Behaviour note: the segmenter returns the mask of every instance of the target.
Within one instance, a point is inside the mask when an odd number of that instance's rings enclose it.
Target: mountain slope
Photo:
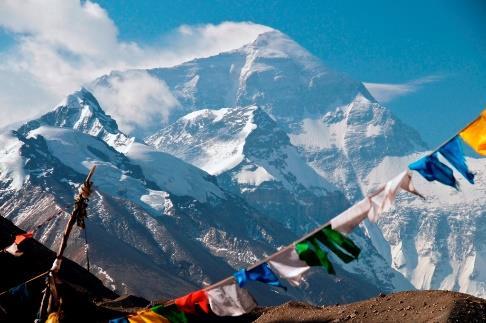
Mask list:
[[[328,220],[345,206],[347,202],[334,186],[318,175],[301,157],[295,147],[291,145],[288,137],[263,110],[255,106],[216,110],[203,110],[190,113],[146,140],[150,144],[156,148],[174,155],[219,177],[218,182],[226,188],[239,194],[258,209],[280,221],[288,227],[301,234]]]

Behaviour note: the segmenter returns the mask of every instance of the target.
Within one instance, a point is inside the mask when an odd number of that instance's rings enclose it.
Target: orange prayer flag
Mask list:
[[[33,232],[26,232],[28,233],[17,235],[15,238],[15,244],[17,244],[17,245],[21,244],[24,240],[29,239],[33,237]]]
[[[461,130],[460,135],[464,141],[480,155],[486,156],[486,109],[481,113],[480,117],[468,126],[462,131]]]

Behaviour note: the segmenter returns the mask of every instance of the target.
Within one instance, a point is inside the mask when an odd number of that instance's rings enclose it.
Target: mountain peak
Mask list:
[[[39,118],[28,122],[19,128],[18,132],[24,135],[33,130],[37,129],[42,126],[46,126],[72,129],[97,137],[101,138],[116,149],[121,151],[125,150],[126,146],[133,142],[135,138],[130,138],[119,130],[116,121],[106,114],[94,96],[90,91],[83,87],[79,90],[69,95],[52,110]]]
[[[277,30],[272,30],[261,34],[252,42],[244,46],[242,50],[262,58],[289,58],[296,59],[307,64],[311,63],[317,67],[320,63],[318,59],[285,34]]]

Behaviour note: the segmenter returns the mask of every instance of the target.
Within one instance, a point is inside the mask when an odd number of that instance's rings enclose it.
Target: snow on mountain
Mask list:
[[[290,134],[291,142],[298,147],[306,157],[309,163],[319,174],[335,184],[344,191],[348,199],[355,201],[359,200],[366,192],[360,184],[374,166],[381,162],[386,156],[401,156],[425,149],[425,145],[416,131],[412,129],[393,116],[389,110],[359,94],[350,103],[327,112],[318,118],[306,118],[296,123]]]
[[[308,166],[295,147],[290,144],[289,138],[263,110],[255,106],[239,108],[226,108],[218,110],[201,110],[190,113],[147,139],[146,142],[161,150],[178,157],[217,176],[219,183],[228,189],[240,194],[249,202],[294,230],[298,233],[304,233],[327,220],[347,205],[346,201],[333,185],[326,181]],[[329,200],[333,203],[325,203]]]
[[[119,152],[98,137],[74,129],[41,125],[46,116],[33,120],[16,131],[2,137],[7,147],[0,160],[1,180],[0,213],[23,228],[29,231],[53,215],[57,217],[36,232],[36,238],[55,250],[60,242],[67,215],[63,210],[73,203],[72,193],[83,180],[90,165],[98,165],[94,179],[96,189],[89,201],[88,235],[90,240],[90,261],[95,274],[111,288],[123,293],[131,293],[151,298],[175,297],[232,274],[235,270],[252,263],[295,239],[295,234],[267,216],[260,213],[241,199],[219,187],[214,177],[176,158],[135,141],[128,145],[125,153]],[[350,273],[342,269],[337,259],[336,267],[340,272],[339,278],[325,274],[317,268],[308,279],[313,282],[302,289],[291,288],[284,294],[261,285],[250,287],[262,304],[271,304],[294,298],[303,299],[316,303],[348,302],[395,289],[380,277],[367,281],[358,272]],[[82,265],[86,263],[83,233],[75,227],[66,255]],[[337,291],[334,296],[323,292],[323,285]]]
[[[214,281],[231,273],[237,267],[254,261],[284,242],[279,237],[292,237],[286,230],[265,219],[239,199],[223,193],[208,174],[175,158],[148,148],[140,149],[133,155],[148,157],[141,166],[105,143],[99,138],[66,128],[41,127],[31,130],[25,137],[18,132],[12,135],[17,138],[16,149],[9,151],[22,160],[18,162],[24,175],[22,185],[11,185],[17,176],[11,172],[12,178],[2,172],[0,208],[3,215],[25,229],[30,229],[72,203],[72,193],[83,179],[90,165],[97,165],[95,180],[96,190],[90,201],[88,224],[91,262],[102,280],[109,276],[108,283],[120,291],[134,293],[148,297],[172,297],[194,289],[204,282]],[[58,217],[36,233],[36,238],[54,249],[59,244],[65,222],[65,214]],[[67,255],[81,264],[85,263],[82,233],[75,229],[74,242],[67,251]],[[151,172],[151,161],[166,164],[167,176]],[[197,200],[197,194],[204,194],[207,199]],[[186,188],[195,196],[183,195]],[[243,221],[238,224],[232,218],[236,216]],[[150,177],[144,176],[148,170]]]
[[[66,128],[70,128],[101,138],[116,149],[123,152],[134,140],[134,137],[129,137],[120,131],[116,122],[102,110],[96,98],[86,89],[82,89],[70,95],[50,112],[44,115],[40,118],[27,123],[20,128],[19,132],[24,133],[42,126],[49,126]]]
[[[256,105],[262,108],[273,118],[279,121],[288,121],[321,115],[322,111],[351,102],[359,93],[373,101],[373,99],[362,83],[354,80],[341,73],[337,73],[325,66],[316,58],[281,32],[275,30],[260,34],[255,41],[238,49],[207,58],[198,59],[170,68],[159,68],[147,70],[150,75],[164,82],[179,105],[171,109],[166,122],[169,124],[191,112],[205,108],[214,109],[243,106]],[[125,79],[131,72],[113,72],[108,75],[101,77],[88,85],[96,97],[98,92],[106,97],[110,91],[110,86],[116,79]],[[117,94],[113,89],[113,95]]]
[[[414,176],[414,183],[418,190],[426,197],[425,201],[404,194],[399,197],[395,210],[386,214],[378,223],[382,233],[380,238],[380,231],[375,232],[373,237],[376,244],[383,243],[383,237],[386,244],[382,249],[387,252],[385,256],[393,267],[409,279],[417,289],[440,289],[455,290],[486,298],[486,277],[483,269],[486,262],[486,243],[484,239],[486,232],[486,212],[484,206],[484,198],[486,194],[486,161],[482,159],[468,158],[468,163],[472,171],[476,173],[476,185],[470,185],[459,173],[455,174],[460,183],[460,191],[435,182],[429,183],[419,175]],[[423,154],[413,154],[402,157],[388,157],[372,170],[363,183],[369,190],[377,186],[379,182],[391,177],[410,163],[418,159]]]

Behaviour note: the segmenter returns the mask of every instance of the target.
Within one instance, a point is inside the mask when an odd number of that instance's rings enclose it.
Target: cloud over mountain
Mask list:
[[[162,36],[160,43],[144,45],[133,42],[120,40],[116,24],[102,7],[91,1],[68,0],[30,1],[26,2],[7,0],[0,3],[0,27],[14,39],[14,44],[4,52],[0,52],[0,84],[1,126],[43,112],[62,98],[65,94],[77,89],[80,85],[112,70],[169,66],[198,57],[204,57],[240,47],[254,39],[260,33],[271,29],[265,26],[244,22],[224,22],[218,25],[182,26]],[[18,91],[18,84],[22,84],[22,91]]]

